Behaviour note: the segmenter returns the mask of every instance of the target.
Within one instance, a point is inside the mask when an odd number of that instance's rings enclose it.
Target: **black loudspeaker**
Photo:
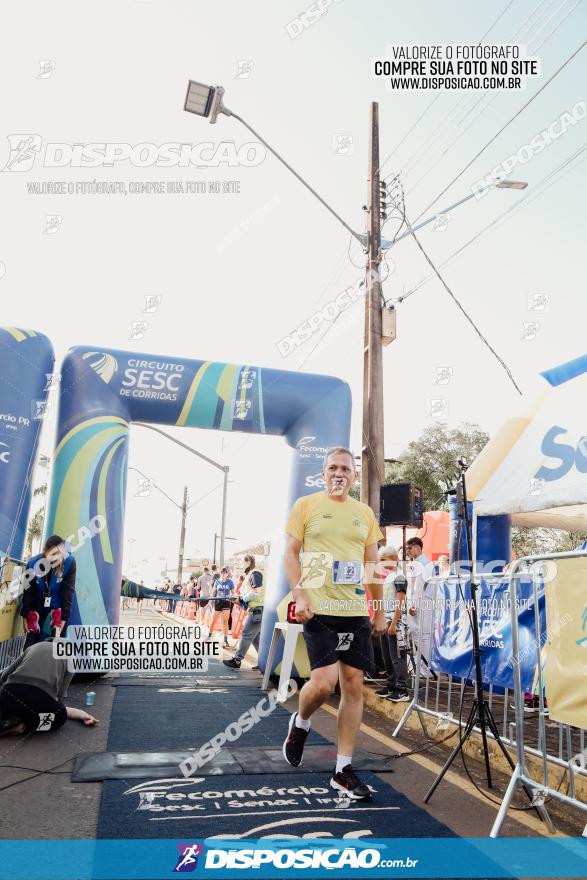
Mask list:
[[[385,484],[381,486],[380,495],[380,526],[386,526],[391,525],[421,528],[423,524],[423,506],[422,489],[407,481],[406,483]]]

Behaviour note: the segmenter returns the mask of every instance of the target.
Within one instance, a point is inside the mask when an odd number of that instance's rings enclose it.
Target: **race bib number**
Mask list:
[[[333,562],[333,583],[344,585],[354,585],[361,584],[362,568],[362,564],[357,561],[349,561],[339,560]]]

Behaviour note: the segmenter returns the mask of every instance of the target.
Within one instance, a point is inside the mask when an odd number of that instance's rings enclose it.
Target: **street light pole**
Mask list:
[[[216,564],[216,550],[218,538],[222,537],[215,532],[214,535],[214,546],[213,563]],[[238,539],[224,535],[224,540],[230,540],[234,541]],[[224,563],[225,560],[221,560],[221,568]]]
[[[383,300],[380,276],[381,246],[381,191],[379,165],[379,123],[378,104],[374,101],[371,105],[368,180],[368,248],[367,279],[365,303],[363,397],[363,422],[361,488],[361,500],[370,506],[378,520],[380,511],[380,486],[384,479],[383,371],[382,346],[382,304]]]
[[[224,550],[225,532],[227,501],[227,491],[229,471],[229,466],[220,464],[207,456],[186,444],[164,431],[152,425],[135,421],[135,425],[146,428],[161,435],[202,459],[223,472],[223,497],[221,521],[221,530],[220,561],[222,566],[224,563]]]
[[[437,220],[439,216],[446,214],[465,203],[474,198],[478,198],[487,191],[494,189],[501,189],[522,190],[528,187],[527,182],[521,181],[514,181],[505,179],[500,181],[495,184],[491,184],[470,193],[456,202],[432,215],[425,220],[413,226],[390,241],[384,239],[381,243],[382,248],[386,250],[393,246],[403,239],[411,235],[425,226]]]
[[[181,508],[182,515],[181,522],[178,567],[178,578],[177,582],[181,585],[183,572],[184,550],[186,526],[188,491],[188,487],[184,486],[183,502]]]

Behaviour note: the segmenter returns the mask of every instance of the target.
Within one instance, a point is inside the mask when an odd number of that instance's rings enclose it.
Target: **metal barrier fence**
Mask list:
[[[14,659],[22,653],[24,647],[25,635],[19,635],[19,636],[0,642],[0,670],[11,664]]]
[[[567,759],[565,763],[568,776],[568,795],[560,792],[560,785],[556,788],[550,784],[548,766],[552,758],[548,751],[543,673],[541,658],[541,639],[539,634],[536,583],[534,583],[534,592],[537,635],[535,643],[538,679],[539,713],[539,731],[538,750],[542,765],[542,781],[536,781],[527,770],[525,734],[524,700],[519,662],[514,664],[514,693],[516,736],[516,766],[490,834],[491,837],[497,837],[517,787],[521,786],[535,793],[533,802],[542,806],[550,798],[587,813],[587,804],[576,797],[576,774],[585,775],[584,768],[580,768],[573,759],[577,754],[583,754],[585,745],[585,729],[559,723],[560,738],[566,741]],[[513,564],[510,574],[511,615],[513,656],[518,659],[520,654],[517,607],[517,582],[519,578],[518,570],[523,563],[587,557],[587,551],[577,551],[569,553],[550,554],[518,560]],[[580,748],[573,752],[573,729],[578,735]],[[554,589],[556,582],[545,582],[545,589]]]
[[[541,762],[544,777],[548,783],[548,770],[559,769],[562,773],[559,783],[560,789],[568,775],[569,798],[557,791],[557,799],[587,811],[587,805],[575,797],[575,783],[577,776],[587,781],[587,762],[583,768],[573,762],[572,758],[584,753],[587,746],[585,729],[549,720],[543,696],[542,670],[540,663],[540,624],[537,581],[533,580],[534,604],[538,672],[539,706],[536,712],[529,716],[524,712],[524,692],[521,687],[519,664],[514,666],[514,684],[518,681],[518,688],[496,689],[491,682],[487,683],[486,697],[498,727],[502,742],[516,751],[520,764],[520,755],[531,756]],[[422,654],[422,645],[428,645],[434,637],[435,613],[428,615],[419,614],[412,668],[413,697],[391,736],[397,736],[412,713],[416,712],[424,732],[428,735],[425,718],[436,719],[436,731],[447,731],[451,724],[459,725],[461,716],[465,718],[469,708],[465,705],[468,694],[473,694],[474,682],[448,673],[429,670]],[[521,565],[553,559],[587,555],[586,552],[548,555],[517,560],[510,574],[510,599],[512,614],[512,639],[518,639],[517,614],[513,613],[516,606],[517,591],[512,594],[512,576],[520,577]],[[459,581],[457,576],[431,578],[426,584],[424,596],[434,603],[437,583],[448,581]],[[549,795],[554,796],[546,783],[530,782],[530,776],[524,779],[518,774],[516,783],[534,790],[548,788]],[[504,816],[515,787],[512,778],[507,804],[502,807]],[[506,575],[484,576],[484,580],[503,581]],[[499,830],[497,821],[491,836],[496,836]],[[541,805],[541,794],[535,802]],[[493,739],[492,734],[487,730],[488,737]],[[467,579],[461,576],[461,584]]]

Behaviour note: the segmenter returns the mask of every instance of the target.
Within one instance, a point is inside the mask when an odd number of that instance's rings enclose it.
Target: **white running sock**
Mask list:
[[[295,722],[295,726],[302,729],[307,731],[310,729],[311,725],[310,719],[306,720],[301,718],[299,711],[296,716]]]
[[[339,773],[348,765],[352,764],[352,756],[348,756],[339,754],[337,754],[336,765],[335,773]]]

